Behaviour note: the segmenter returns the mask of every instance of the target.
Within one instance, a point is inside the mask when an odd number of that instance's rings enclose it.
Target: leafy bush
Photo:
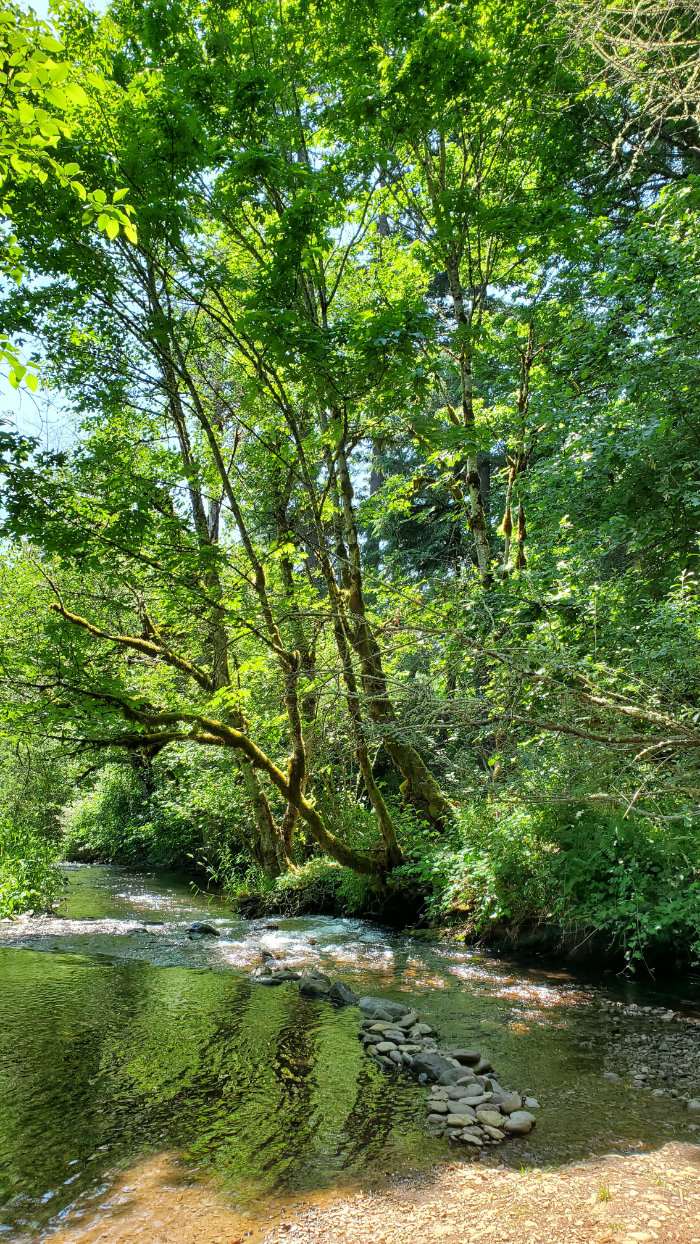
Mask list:
[[[45,839],[3,817],[0,821],[0,917],[16,916],[24,911],[49,909],[55,904],[62,887],[61,875],[56,862],[56,846]]]
[[[663,827],[649,819],[587,809],[563,813],[558,807],[531,809],[485,806],[466,813],[448,840],[437,839],[408,851],[406,863],[391,876],[392,885],[421,892],[425,899],[425,920],[434,923],[461,923],[471,934],[486,935],[493,929],[515,941],[525,926],[541,925],[568,944],[576,944],[596,933],[595,946],[623,957],[630,966],[677,949],[700,959],[700,839],[693,825],[671,821]]]
[[[606,814],[586,809],[566,819],[550,817],[550,832],[559,847],[553,862],[561,893],[553,914],[564,924],[575,922],[606,935],[612,945],[618,945],[631,965],[644,960],[648,954],[666,953],[681,948],[693,958],[700,959],[700,837],[692,819],[662,823],[639,817],[625,819],[620,815]]]
[[[244,915],[275,914],[295,915],[308,914],[333,914],[353,916],[381,914],[383,907],[383,897],[375,880],[367,877],[361,877],[327,857],[315,856],[296,869],[271,881],[258,868],[248,868],[244,873],[237,870],[238,860],[228,871],[223,867],[210,869],[210,875],[230,896],[235,907]]]
[[[106,767],[99,776],[93,788],[68,806],[63,815],[64,851],[68,858],[93,859],[137,866],[144,865],[167,868],[187,867],[200,851],[202,844],[201,833],[181,808],[179,816],[172,807],[165,816],[157,800],[148,799],[133,771],[124,766],[112,765]]]

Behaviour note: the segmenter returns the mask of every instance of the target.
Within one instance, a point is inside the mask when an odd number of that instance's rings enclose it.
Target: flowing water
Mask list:
[[[223,899],[195,895],[186,879],[101,866],[69,866],[61,916],[0,923],[0,1240],[50,1232],[82,1203],[107,1189],[119,1170],[147,1155],[176,1150],[184,1173],[207,1172],[231,1203],[240,1206],[270,1196],[424,1172],[455,1153],[425,1133],[422,1086],[398,1075],[390,1077],[365,1056],[357,1039],[358,1012],[302,999],[293,983],[272,989],[251,984],[250,970],[261,961],[261,946],[294,966],[312,963],[364,993],[378,993],[414,1005],[448,1042],[478,1046],[491,1059],[502,1084],[535,1095],[542,1104],[534,1132],[491,1151],[480,1160],[540,1166],[613,1150],[657,1146],[669,1139],[700,1140],[700,1117],[673,1095],[700,1096],[700,991],[698,984],[666,989],[628,985],[617,978],[590,983],[555,970],[526,968],[445,942],[433,944],[358,920],[311,917],[248,922],[231,916]],[[203,919],[217,926],[219,938],[191,939],[187,924]]]

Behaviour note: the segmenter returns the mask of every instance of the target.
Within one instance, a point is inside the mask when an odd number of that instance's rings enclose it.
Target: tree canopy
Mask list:
[[[4,341],[39,343],[41,386],[69,410],[70,432],[61,450],[3,433],[5,572],[1,650],[7,740],[51,749],[98,784],[105,766],[140,774],[146,803],[181,782],[193,789],[215,771],[232,809],[223,837],[269,878],[296,874],[310,858],[326,857],[379,885],[411,884],[447,852],[463,850],[465,820],[521,826],[514,835],[566,856],[565,875],[581,825],[597,825],[607,877],[617,870],[616,844],[635,830],[639,857],[663,840],[697,869],[698,452],[698,146],[692,58],[699,46],[693,5],[589,5],[583,0],[459,0],[446,4],[179,0],[116,0],[102,16],[66,0],[54,10],[55,31],[6,8],[2,188],[13,279],[0,292]],[[660,107],[667,79],[679,106]]]

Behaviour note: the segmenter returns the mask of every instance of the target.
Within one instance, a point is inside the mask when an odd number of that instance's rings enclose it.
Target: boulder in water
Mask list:
[[[195,921],[188,926],[187,933],[190,938],[211,937],[219,937],[219,932],[211,923]]]
[[[306,970],[299,978],[298,984],[300,996],[311,998],[318,998],[327,999],[329,995],[331,987],[331,981],[329,977],[322,973],[314,970]]]
[[[453,1073],[459,1074],[450,1061],[438,1053],[422,1052],[414,1055],[414,1068],[420,1073],[425,1073],[428,1078],[435,1081],[448,1074]]]
[[[358,1001],[358,995],[348,986],[342,982],[337,981],[332,984],[328,995],[329,999],[339,1005],[344,1006],[357,1005]]]
[[[368,996],[361,997],[357,1004],[364,1015],[369,1018],[380,1019],[397,1019],[410,1012],[408,1007],[385,999]]]

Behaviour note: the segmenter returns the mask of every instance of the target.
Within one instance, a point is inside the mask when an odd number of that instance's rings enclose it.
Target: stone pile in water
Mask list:
[[[252,972],[257,984],[276,985],[295,980],[302,996],[331,1002],[343,1006],[356,1005],[362,1014],[359,1036],[368,1055],[387,1071],[404,1071],[417,1077],[420,1082],[432,1082],[426,1104],[428,1125],[432,1134],[469,1145],[476,1149],[500,1143],[509,1136],[527,1134],[537,1121],[531,1111],[539,1106],[536,1100],[503,1088],[493,1076],[490,1062],[477,1050],[457,1048],[439,1049],[435,1030],[421,1020],[418,1012],[405,1005],[377,997],[360,997],[341,981],[332,982],[328,976],[313,968],[305,968],[299,973],[288,970],[283,964],[269,961]]]
[[[365,1017],[361,1024],[360,1038],[369,1054],[388,1070],[406,1069],[423,1081],[433,1081],[427,1101],[428,1125],[433,1133],[477,1148],[500,1143],[509,1135],[525,1135],[532,1129],[536,1120],[531,1111],[539,1105],[535,1100],[505,1089],[488,1073],[492,1071],[490,1062],[477,1050],[456,1048],[439,1050],[435,1032],[429,1024],[422,1023],[418,1012],[400,1004],[379,998],[363,997],[356,1002]]]

